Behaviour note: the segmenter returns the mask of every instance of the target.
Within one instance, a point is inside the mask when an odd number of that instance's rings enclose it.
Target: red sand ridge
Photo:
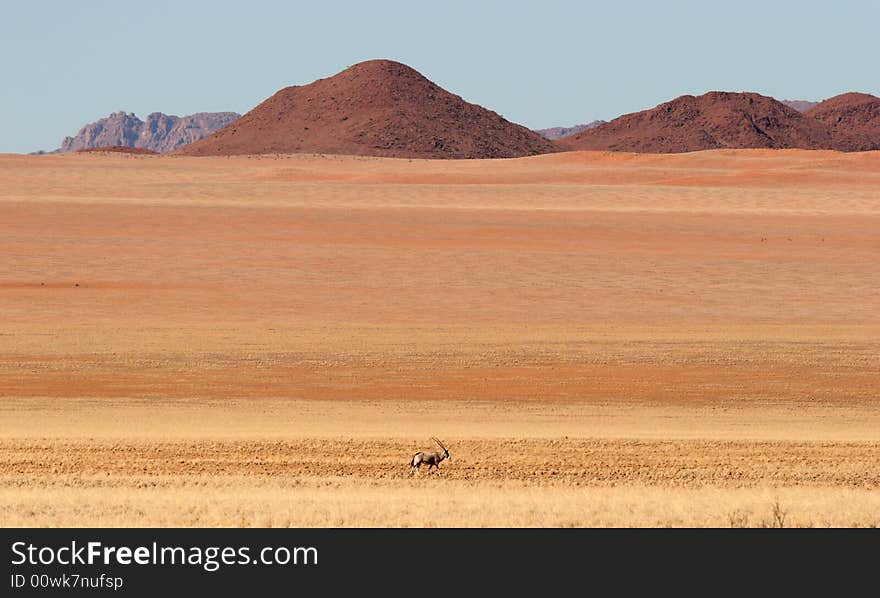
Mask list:
[[[625,151],[651,153],[676,153],[725,148],[789,148],[818,149],[831,147],[831,132],[825,125],[772,98],[754,93],[715,92],[697,96],[685,95],[648,110],[622,116],[606,124],[561,140],[559,144],[567,149]]]
[[[880,149],[880,98],[865,93],[846,93],[825,100],[807,112],[806,115],[821,122],[830,128],[833,140],[833,148],[843,151],[863,151]]]
[[[280,153],[322,153],[411,158],[509,158],[559,151],[556,145],[524,127],[509,122],[496,113],[466,101],[444,90],[408,66],[388,60],[373,60],[355,65],[332,77],[321,79],[307,85],[284,88],[229,126],[208,137],[183,148],[179,153],[196,156]]]

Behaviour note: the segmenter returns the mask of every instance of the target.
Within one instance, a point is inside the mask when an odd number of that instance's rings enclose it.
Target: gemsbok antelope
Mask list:
[[[409,473],[410,476],[417,470],[419,470],[422,464],[427,464],[429,473],[432,467],[437,469],[437,475],[440,475],[439,463],[446,459],[451,459],[448,449],[436,438],[432,436],[432,440],[441,448],[443,452],[417,452],[412,458],[410,463],[411,467]]]

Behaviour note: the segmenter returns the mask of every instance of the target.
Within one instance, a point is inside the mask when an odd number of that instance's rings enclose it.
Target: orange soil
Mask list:
[[[454,399],[724,403],[737,401],[871,403],[878,399],[880,336],[880,154],[745,150],[662,156],[582,152],[513,160],[441,162],[319,156],[200,158],[87,155],[0,158],[0,395],[22,397],[285,397],[309,399]]]

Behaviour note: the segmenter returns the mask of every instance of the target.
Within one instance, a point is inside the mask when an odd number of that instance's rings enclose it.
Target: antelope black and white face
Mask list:
[[[451,458],[448,450],[440,440],[435,437],[432,437],[432,440],[436,443],[437,447],[441,449],[442,453],[436,453],[441,460],[447,459]]]

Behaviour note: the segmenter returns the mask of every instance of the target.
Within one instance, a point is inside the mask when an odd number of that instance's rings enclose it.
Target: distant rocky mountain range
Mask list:
[[[535,130],[535,132],[544,137],[551,140],[555,140],[587,130],[591,129],[606,123],[608,121],[600,120],[595,120],[589,123],[576,125],[569,127],[557,127]]]
[[[318,153],[404,158],[510,158],[562,151],[590,150],[653,153],[672,153],[731,148],[788,148],[857,151],[880,150],[880,97],[862,93],[845,93],[818,103],[804,100],[779,100],[756,93],[713,91],[699,96],[685,95],[640,112],[626,114],[608,122],[598,120],[585,124],[532,131],[443,89],[407,65],[388,60],[373,60],[356,64],[332,76],[305,85],[285,87],[243,116],[232,112],[201,113],[180,117],[153,112],[143,122],[133,113],[118,112],[83,127],[75,137],[66,137],[57,152],[100,150],[173,153],[189,156]]]
[[[56,152],[64,153],[96,148],[117,146],[138,148],[160,152],[168,152],[208,136],[238,119],[240,115],[234,112],[200,113],[182,117],[155,112],[150,114],[144,122],[133,113],[115,112],[107,117],[86,125],[73,137],[66,137]]]
[[[817,106],[820,102],[811,101],[803,100],[791,100],[785,99],[780,101],[781,103],[795,109],[799,112],[804,113],[808,111]]]

